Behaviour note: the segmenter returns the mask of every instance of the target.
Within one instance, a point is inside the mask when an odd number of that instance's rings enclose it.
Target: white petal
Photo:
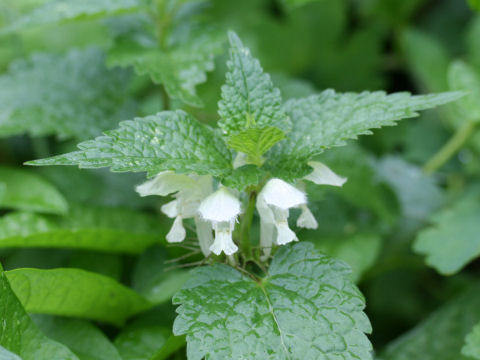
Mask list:
[[[233,241],[232,237],[233,223],[222,222],[218,224],[214,225],[215,233],[215,238],[214,242],[210,247],[210,249],[214,254],[219,255],[223,252],[227,255],[231,255],[235,253],[238,249],[238,248]]]
[[[177,216],[174,221],[172,226],[169,232],[166,237],[167,241],[167,242],[172,243],[181,242],[185,239],[186,235],[186,232],[183,226],[182,218],[179,216]]]
[[[342,177],[336,174],[329,168],[321,162],[312,161],[307,164],[313,168],[313,170],[311,173],[304,177],[304,179],[311,181],[319,185],[328,185],[337,186],[341,187],[347,181],[347,177]]]
[[[203,200],[199,208],[199,212],[203,219],[214,222],[230,222],[235,221],[237,217],[241,212],[241,203],[236,197],[225,188],[221,186],[221,188]]]
[[[186,175],[180,174],[176,174],[171,171],[165,171],[158,174],[155,178],[144,183],[136,187],[136,191],[143,197],[144,196],[154,195],[165,196],[170,194],[181,190],[195,187],[195,181],[191,178]]]
[[[275,238],[276,234],[275,224],[273,223],[264,222],[262,219],[260,222],[260,246],[263,252],[263,257],[262,255],[261,260],[266,260],[270,256]]]
[[[278,245],[284,245],[290,242],[298,240],[295,233],[290,229],[287,222],[283,221],[276,224],[277,232],[277,237],[276,241]]]
[[[178,202],[177,200],[173,200],[173,201],[167,203],[163,205],[162,204],[161,211],[162,212],[170,218],[173,218],[179,215],[177,210]]]
[[[263,198],[267,205],[273,205],[277,207],[282,209],[286,209],[299,206],[307,203],[306,195],[301,191],[293,186],[280,179],[274,179],[269,180],[262,190],[258,196]]]
[[[318,227],[318,223],[313,215],[306,205],[302,205],[304,206],[301,206],[302,211],[301,214],[297,220],[297,226],[309,229],[317,229]]]
[[[199,242],[200,247],[204,255],[207,256],[210,254],[210,246],[212,246],[214,240],[212,232],[212,227],[211,223],[204,221],[200,217],[195,217],[196,230]]]

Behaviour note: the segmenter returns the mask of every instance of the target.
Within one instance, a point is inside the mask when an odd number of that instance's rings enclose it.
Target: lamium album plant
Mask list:
[[[181,0],[22,0],[16,5],[0,3],[0,46],[0,111],[0,157],[8,165],[0,165],[0,360],[226,360],[272,359],[279,360],[480,360],[480,302],[476,263],[449,279],[437,275],[454,275],[477,258],[480,203],[477,126],[480,121],[480,25],[474,2],[446,6],[423,0],[401,1],[275,0],[237,2]],[[472,19],[462,60],[449,59],[464,50],[460,44],[445,49],[426,31],[448,37],[442,26],[456,29],[449,15]],[[421,30],[411,28],[415,14],[426,14]]]

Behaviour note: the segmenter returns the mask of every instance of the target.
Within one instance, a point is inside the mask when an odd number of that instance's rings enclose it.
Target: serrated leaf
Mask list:
[[[465,337],[471,329],[474,324],[480,320],[480,288],[474,285],[473,288],[455,299],[432,314],[422,323],[386,347],[386,351],[379,357],[383,360],[410,360],[414,359],[431,360],[468,360],[460,352],[464,342]]]
[[[147,309],[151,306],[148,301],[137,293],[112,279],[102,275],[78,269],[58,269],[46,270],[23,268],[5,272],[11,287],[22,304],[28,312],[46,314],[76,317],[101,321],[117,325],[121,325],[131,316]]]
[[[480,96],[480,74],[471,66],[461,61],[456,61],[450,66],[448,74],[449,85],[451,90],[460,90],[468,92],[466,96],[461,99],[455,104],[455,108],[462,118],[472,121],[480,122],[480,104],[479,100]]]
[[[1,32],[6,33],[20,30],[28,27],[62,22],[72,20],[93,18],[137,10],[140,6],[140,1],[136,0],[84,0],[80,1],[72,0],[51,0],[45,2],[31,12],[25,15],[9,26]]]
[[[39,176],[29,171],[7,167],[0,166],[0,183],[3,183],[4,189],[3,197],[0,195],[0,207],[22,210],[58,214],[64,214],[68,209],[68,205],[62,194],[48,182]]]
[[[267,175],[265,171],[257,166],[249,164],[250,165],[245,165],[235,169],[229,174],[222,178],[222,184],[228,187],[236,189],[241,191],[250,186],[255,186],[259,184]]]
[[[129,79],[128,72],[121,70],[107,70],[104,64],[104,56],[101,50],[94,48],[89,48],[82,50],[71,50],[66,55],[44,54],[36,54],[27,60],[18,60],[11,65],[8,73],[0,77],[0,138],[25,133],[35,136],[55,134],[61,137],[74,137],[83,139],[98,135],[102,131],[113,127],[123,118],[124,112],[128,116],[131,112],[126,90]]]
[[[2,319],[2,324],[0,327],[0,349],[3,347],[6,351],[18,355],[25,360],[79,360],[68,348],[46,337],[31,320],[12,290],[3,270],[0,264],[0,319]],[[7,356],[7,360],[18,360],[18,357],[9,359]],[[0,357],[4,354],[0,351]]]
[[[137,254],[143,251],[152,244],[159,243],[164,235],[163,229],[156,218],[130,210],[118,208],[111,208],[72,206],[68,214],[62,218],[55,218],[24,212],[13,212],[0,218],[0,248],[15,247],[26,247],[73,248],[78,249]]]
[[[415,240],[414,247],[415,252],[426,255],[426,262],[442,274],[447,275],[453,274],[459,271],[472,260],[480,256],[480,239],[478,235],[480,231],[480,196],[478,194],[466,196],[452,206],[435,213],[431,218],[431,226],[420,232]]]
[[[123,360],[114,346],[104,334],[100,330],[90,323],[86,321],[56,317],[44,315],[33,315],[33,319],[36,324],[48,337],[65,345],[70,349],[78,356],[80,360],[102,360],[106,359],[113,360]]]
[[[371,346],[364,333],[371,330],[369,321],[363,312],[364,300],[358,289],[347,279],[348,265],[314,251],[312,243],[300,243],[293,246],[282,247],[276,254],[270,267],[268,276],[256,282],[232,268],[221,264],[195,269],[191,279],[174,298],[174,304],[180,304],[174,326],[174,335],[187,334],[187,355],[190,360],[208,359],[329,359],[334,358],[371,360]]]
[[[224,36],[212,31],[205,31],[199,30],[200,34],[191,39],[171,48],[165,49],[143,47],[131,42],[117,43],[110,51],[106,62],[110,66],[133,66],[138,75],[149,75],[153,82],[157,84],[163,84],[170,98],[176,99],[193,106],[203,106],[202,100],[196,94],[196,86],[206,81],[206,72],[212,71],[214,67],[214,57],[223,50]]]
[[[94,140],[82,142],[77,146],[81,150],[41,160],[31,161],[26,164],[39,166],[52,165],[77,165],[82,168],[93,168],[110,167],[112,171],[123,172],[127,171],[138,172],[145,171],[152,176],[164,170],[174,170],[179,173],[194,172],[200,175],[207,174],[220,176],[231,171],[231,154],[220,135],[211,128],[199,122],[190,115],[180,110],[162,112],[142,118],[121,122],[118,129],[109,131]]]
[[[471,332],[469,333],[465,339],[465,343],[461,351],[462,355],[478,360],[480,359],[480,323],[477,323],[473,328]]]
[[[279,141],[285,138],[285,133],[278,128],[270,126],[260,128],[248,128],[232,135],[228,139],[228,145],[233,149],[239,152],[242,152],[246,154],[251,162],[260,166],[262,162],[262,155],[266,152]]]
[[[347,139],[355,139],[360,135],[372,134],[371,129],[395,125],[399,120],[418,116],[418,111],[432,108],[456,100],[464,94],[457,92],[413,96],[406,92],[396,93],[387,95],[384,91],[355,93],[337,93],[332,90],[327,90],[319,94],[300,99],[296,99],[287,101],[284,108],[292,121],[293,127],[286,140],[274,147],[270,153],[270,167],[274,175],[290,179],[304,176],[311,170],[303,168],[299,169],[299,165],[303,165],[311,158],[323,152],[326,148],[345,145]]]
[[[242,42],[235,33],[229,32],[230,48],[230,59],[227,63],[228,71],[226,75],[226,83],[222,87],[222,97],[218,105],[220,118],[218,125],[229,135],[250,127],[262,127],[273,126],[285,131],[289,131],[290,123],[288,118],[282,109],[282,102],[280,91],[274,87],[269,75],[264,73],[259,61],[251,56],[249,49],[243,46]]]

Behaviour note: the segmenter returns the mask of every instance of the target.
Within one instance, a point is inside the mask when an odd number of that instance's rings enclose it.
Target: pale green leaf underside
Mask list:
[[[230,59],[227,63],[228,71],[226,75],[226,83],[222,87],[222,97],[218,104],[220,119],[218,125],[229,134],[241,131],[248,127],[259,127],[274,126],[286,131],[291,127],[289,120],[282,108],[282,102],[280,91],[274,87],[269,75],[264,73],[259,61],[251,56],[250,51],[242,43],[235,33],[229,32],[230,47]]]
[[[6,275],[14,292],[27,311],[34,313],[69,316],[95,320],[120,325],[131,316],[147,309],[151,306],[148,301],[132,290],[108,277],[78,269],[68,269],[64,268],[50,270],[30,269],[26,268],[7,271]]]
[[[4,196],[0,196],[0,207],[22,210],[58,214],[64,214],[68,209],[68,204],[60,192],[48,182],[39,176],[29,171],[0,166],[0,184],[5,185]]]
[[[432,225],[419,233],[414,244],[414,250],[418,253],[426,255],[426,262],[441,273],[446,275],[455,273],[460,270],[472,260],[480,256],[480,198],[478,195],[465,197],[452,206],[435,214],[432,218]]]
[[[364,333],[371,331],[370,324],[363,310],[364,300],[358,289],[347,278],[349,270],[347,265],[315,251],[312,244],[300,243],[293,246],[282,247],[275,256],[269,270],[269,275],[260,282],[256,282],[228,266],[219,264],[196,269],[191,279],[174,298],[174,303],[180,304],[174,326],[174,335],[187,334],[187,353],[189,360],[212,359],[289,359],[320,360],[324,359],[361,360],[371,359],[371,346]]]
[[[399,120],[418,116],[418,111],[432,108],[456,100],[465,94],[457,92],[413,96],[406,92],[387,95],[384,91],[355,93],[337,93],[332,90],[327,90],[319,94],[300,99],[289,100],[285,104],[284,109],[290,117],[293,127],[286,140],[274,147],[270,153],[271,162],[270,167],[281,177],[300,177],[306,174],[298,174],[299,164],[304,164],[311,158],[319,154],[328,148],[345,145],[347,139],[355,139],[360,135],[372,134],[371,129],[379,128],[383,126],[393,126]]]
[[[116,44],[109,52],[106,63],[110,66],[133,66],[138,75],[149,75],[154,83],[163,84],[169,96],[174,99],[178,99],[187,104],[194,106],[202,106],[202,102],[196,93],[196,86],[207,81],[206,73],[214,69],[214,56],[222,51],[224,40],[223,34],[210,31],[206,31],[172,49],[161,50],[157,48],[146,48],[129,42]]]
[[[83,139],[99,135],[101,131],[112,128],[123,118],[131,113],[132,104],[128,101],[126,92],[129,79],[128,71],[120,70],[108,70],[104,64],[104,56],[101,50],[92,48],[81,50],[72,50],[65,55],[45,54],[35,54],[29,59],[14,62],[7,73],[0,77],[0,138],[25,133],[37,136],[55,134],[61,137],[74,137]]]
[[[235,150],[247,154],[249,159],[254,163],[261,164],[261,156],[279,141],[285,138],[285,133],[278,128],[270,126],[261,128],[248,128],[230,136],[228,140],[228,145]]]
[[[477,323],[472,330],[467,336],[465,340],[465,344],[460,352],[464,355],[473,359],[480,360],[480,323]]]
[[[93,168],[110,167],[112,171],[123,172],[127,171],[138,172],[146,171],[152,176],[163,170],[173,170],[180,173],[191,172],[220,176],[231,172],[231,154],[220,135],[211,128],[200,123],[182,110],[161,112],[144,118],[121,122],[118,129],[105,132],[105,135],[92,140],[83,142],[77,146],[81,150],[45,159],[28,162],[29,165],[77,165],[82,168]]]
[[[0,318],[2,322],[0,329],[0,359],[4,354],[2,348],[19,356],[24,360],[80,360],[64,346],[46,337],[37,327],[29,317],[13,292],[0,264]],[[6,360],[18,360],[18,357],[8,358],[7,356]]]
[[[462,118],[472,121],[480,122],[480,74],[471,66],[461,61],[458,61],[453,63],[450,67],[448,75],[449,85],[451,90],[459,90],[468,92],[466,96],[457,102],[455,108]]]
[[[161,242],[164,232],[156,218],[129,210],[116,208],[92,208],[73,206],[66,216],[56,219],[36,214],[24,212],[15,212],[7,214],[0,219],[0,248],[17,247],[22,248],[31,247],[70,248],[110,252],[138,254],[153,244]]]
[[[80,360],[123,360],[114,346],[106,336],[100,330],[90,323],[86,321],[56,317],[45,315],[33,315],[33,320],[43,333],[52,339],[67,346],[78,356]]]
[[[140,0],[84,0],[80,1],[74,0],[50,0],[19,19],[3,30],[3,32],[8,32],[17,31],[24,28],[32,26],[56,23],[70,20],[83,19],[112,15],[124,12],[133,11],[140,7]]]
[[[429,360],[467,360],[467,358],[461,355],[461,349],[464,343],[465,336],[469,333],[473,325],[477,323],[480,319],[480,288],[475,285],[472,289],[452,301],[434,313],[425,321],[412,330],[405,334],[388,346],[385,352],[380,357],[381,360],[410,360],[414,359]]]

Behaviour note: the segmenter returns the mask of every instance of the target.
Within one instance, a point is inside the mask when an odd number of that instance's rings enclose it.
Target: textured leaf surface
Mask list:
[[[133,66],[138,75],[149,75],[154,83],[163,84],[170,98],[176,99],[193,106],[202,106],[202,102],[196,93],[196,86],[207,81],[206,72],[212,71],[214,67],[214,56],[223,50],[224,36],[216,32],[199,30],[200,34],[172,48],[161,50],[157,48],[146,48],[130,42],[120,43],[110,50],[107,60],[108,66]]]
[[[23,268],[7,271],[6,275],[14,292],[28,312],[46,314],[78,317],[101,321],[119,325],[131,316],[150,307],[149,303],[137,293],[108,277],[78,269],[62,269],[44,270]]]
[[[338,93],[332,90],[327,90],[319,94],[300,99],[296,99],[287,101],[284,108],[292,121],[293,129],[288,135],[288,139],[283,141],[273,148],[270,156],[272,163],[271,167],[280,175],[294,177],[296,172],[298,178],[306,174],[299,174],[298,165],[321,153],[325,149],[332,147],[345,145],[347,139],[355,139],[360,135],[372,134],[371,129],[386,126],[393,126],[399,120],[418,116],[418,111],[427,109],[450,102],[457,99],[464,94],[458,92],[413,96],[408,93],[397,93],[388,95],[384,92]]]
[[[274,126],[285,131],[289,129],[290,125],[289,120],[282,108],[282,102],[280,91],[274,87],[269,75],[264,73],[259,61],[251,56],[250,50],[245,47],[235,33],[229,32],[230,47],[230,59],[227,63],[228,71],[226,75],[226,82],[222,89],[222,98],[218,104],[220,117],[219,126],[229,134],[244,130],[249,127],[259,127]]]
[[[106,359],[113,360],[123,360],[114,346],[104,334],[100,330],[90,323],[86,321],[62,318],[44,315],[33,315],[33,319],[36,324],[48,337],[65,345],[70,349],[78,356],[80,360],[102,360]]]
[[[474,288],[458,297],[434,313],[422,323],[392,343],[380,357],[381,360],[409,360],[413,359],[432,360],[464,360],[468,359],[460,354],[461,349],[464,343],[464,339],[471,329],[474,324],[480,320],[480,288],[476,285]]]
[[[34,136],[57,134],[62,137],[74,137],[82,139],[98,135],[102,131],[113,127],[125,116],[131,116],[126,92],[129,76],[124,70],[116,71],[105,69],[103,52],[94,48],[88,48],[84,50],[72,50],[65,55],[43,54],[36,54],[27,60],[20,60],[12,64],[8,73],[0,77],[0,138],[27,132]]]
[[[46,337],[31,320],[12,290],[0,264],[0,318],[2,322],[0,328],[0,358],[4,355],[1,349],[3,348],[18,355],[24,360],[80,360],[64,346]],[[18,360],[18,357],[9,358],[7,356],[5,360]]]
[[[0,207],[31,211],[59,214],[65,213],[68,208],[68,204],[60,192],[44,179],[33,173],[28,171],[0,166],[0,181],[5,187],[4,197],[0,196]]]
[[[26,27],[60,22],[64,21],[111,15],[122,12],[131,11],[139,8],[140,0],[84,0],[80,1],[72,0],[51,0],[46,2],[21,18],[4,30],[5,32],[16,31]]]
[[[153,217],[129,210],[117,208],[93,208],[73,206],[64,218],[53,218],[25,212],[13,212],[0,218],[0,247],[51,247],[85,249],[101,251],[140,254],[144,249],[153,244],[161,241],[164,232],[157,220]]]
[[[462,349],[462,355],[469,357],[476,360],[480,359],[480,323],[477,323],[472,330],[467,336],[465,340],[465,344]]]
[[[249,128],[232,135],[228,140],[228,145],[235,150],[247,154],[250,160],[255,163],[261,164],[261,156],[279,141],[283,139],[285,135],[283,131],[275,127],[269,126],[270,127],[258,128]]]
[[[255,165],[245,165],[238,168],[234,169],[231,173],[226,175],[222,180],[222,184],[228,187],[237,189],[242,190],[249,186],[254,186],[259,184],[268,174],[262,169]]]
[[[187,354],[189,359],[258,359],[371,359],[371,346],[364,333],[371,330],[369,321],[363,312],[364,300],[358,289],[347,279],[348,265],[314,251],[312,243],[300,243],[293,246],[282,247],[274,258],[267,277],[257,282],[225,265],[197,268],[191,279],[174,298],[174,303],[181,304],[177,310],[178,314],[174,324],[174,335],[187,334]]]
[[[194,172],[201,175],[205,174],[218,175],[228,173],[231,168],[231,155],[222,138],[211,128],[202,124],[182,110],[176,111],[166,111],[143,118],[121,122],[118,129],[106,132],[104,136],[100,136],[93,140],[82,142],[77,146],[81,150],[45,159],[28,162],[32,165],[77,165],[82,168],[93,168],[110,167],[112,171],[130,171],[135,172],[146,171],[152,176],[163,170],[174,170],[178,172]]]
[[[431,219],[432,225],[424,230],[420,232],[414,244],[414,250],[418,253],[426,255],[426,262],[444,275],[456,273],[471,261],[480,255],[480,197],[478,193],[475,195],[467,196],[456,203],[451,207],[440,211],[434,214]]]

